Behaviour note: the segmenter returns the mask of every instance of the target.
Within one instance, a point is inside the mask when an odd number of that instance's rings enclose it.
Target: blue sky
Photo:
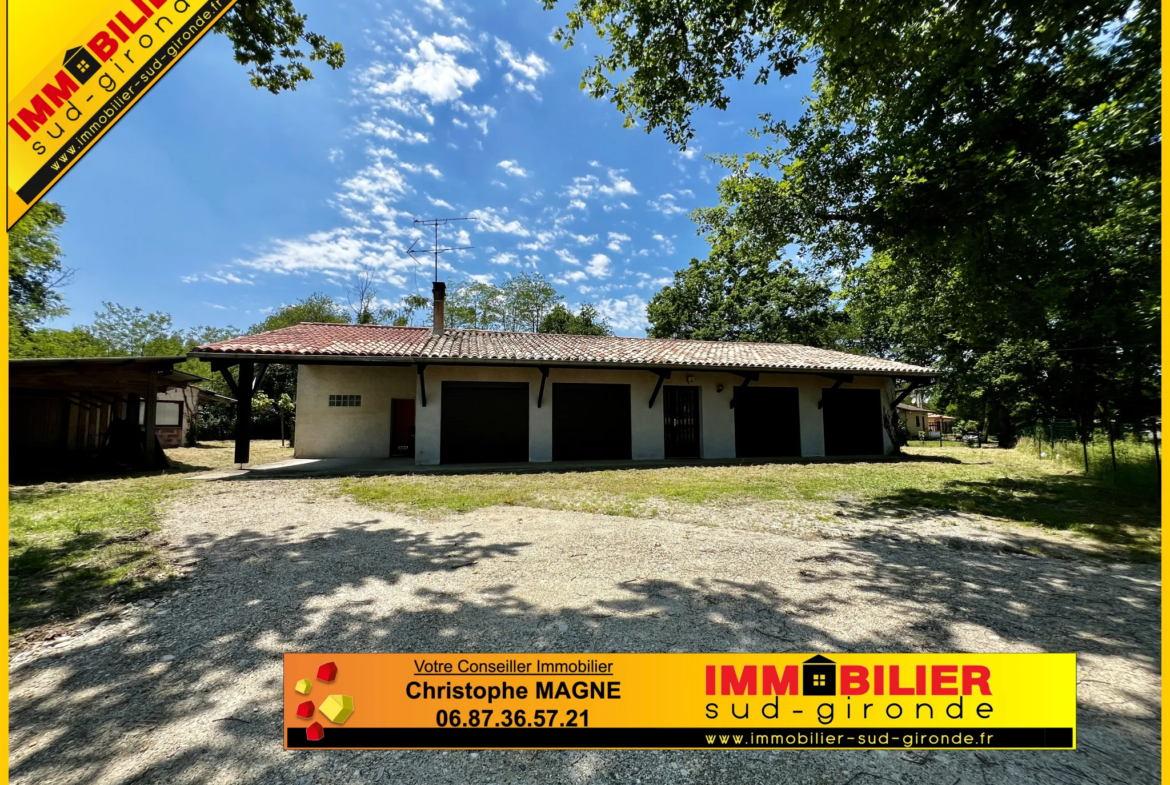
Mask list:
[[[474,215],[480,220],[456,225],[442,238],[447,245],[474,245],[473,251],[444,254],[440,277],[450,282],[472,277],[499,283],[522,270],[537,270],[553,282],[571,306],[592,301],[622,335],[644,335],[646,301],[706,246],[685,213],[715,202],[720,170],[705,155],[746,151],[758,144],[747,135],[760,111],[795,118],[809,82],[802,76],[766,87],[737,86],[728,112],[702,111],[694,143],[682,154],[659,134],[624,128],[616,109],[579,91],[580,73],[601,45],[591,34],[567,52],[550,37],[565,11],[544,12],[536,0],[484,3],[432,0],[409,3],[297,0],[310,28],[344,44],[348,63],[339,72],[314,64],[316,80],[279,97],[252,89],[223,36],[207,36],[47,195],[69,214],[60,239],[76,278],[64,291],[71,313],[54,326],[88,323],[104,301],[171,313],[178,327],[212,324],[247,328],[278,307],[319,290],[344,301],[346,281],[365,265],[377,270],[379,298],[391,305],[413,291],[429,295],[432,270],[404,255],[420,218]]]

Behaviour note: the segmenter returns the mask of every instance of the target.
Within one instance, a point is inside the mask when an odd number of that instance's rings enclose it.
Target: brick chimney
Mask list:
[[[433,283],[433,303],[434,311],[432,332],[436,335],[442,335],[444,331],[445,288],[445,283],[437,281]]]

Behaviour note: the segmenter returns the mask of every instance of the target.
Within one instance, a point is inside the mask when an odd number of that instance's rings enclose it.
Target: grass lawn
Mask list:
[[[687,467],[534,474],[434,475],[346,479],[341,490],[363,503],[406,510],[464,511],[494,505],[534,506],[637,517],[655,516],[663,506],[748,503],[766,501],[809,503],[810,514],[826,506],[844,510],[848,515],[883,515],[903,517],[952,511],[969,513],[1078,534],[1126,548],[1135,559],[1157,558],[1160,548],[1160,524],[1156,497],[1145,497],[1082,475],[1053,461],[1043,461],[1024,450],[948,448],[929,443],[926,447],[910,446],[902,460],[849,463],[820,462],[738,466]]]
[[[162,476],[72,484],[51,484],[10,489],[9,562],[9,625],[11,634],[50,621],[77,616],[118,594],[132,594],[166,577],[168,573],[149,538],[158,528],[156,508],[169,494],[186,484],[169,476]]]
[[[172,571],[159,556],[151,536],[159,527],[159,504],[189,484],[181,479],[183,474],[233,467],[233,442],[204,442],[197,447],[167,450],[171,465],[169,472],[122,478],[10,487],[9,496],[9,628],[12,635],[49,622],[74,618],[117,597],[130,598],[169,578]],[[254,463],[268,463],[292,457],[292,448],[280,446],[280,441],[253,441],[250,453]]]

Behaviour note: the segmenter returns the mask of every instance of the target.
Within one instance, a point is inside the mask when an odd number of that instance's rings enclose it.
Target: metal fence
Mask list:
[[[1128,423],[1096,420],[1091,425],[1083,425],[1072,419],[1054,419],[1018,430],[1017,450],[1034,450],[1037,457],[1062,463],[1087,475],[1113,484],[1157,490],[1160,486],[1161,422]]]

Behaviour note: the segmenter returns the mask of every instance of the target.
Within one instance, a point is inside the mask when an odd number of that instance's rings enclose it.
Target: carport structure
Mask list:
[[[249,462],[251,395],[270,363],[298,364],[296,456],[307,458],[351,458],[412,454],[417,464],[574,460],[649,460],[676,457],[708,458],[879,455],[896,451],[895,406],[913,389],[932,383],[937,373],[930,368],[798,345],[523,333],[367,325],[304,323],[295,326],[198,347],[190,355],[210,362],[232,385],[237,397],[236,463]]]
[[[97,456],[114,462],[151,469],[165,461],[157,440],[159,395],[175,389],[185,390],[206,379],[174,368],[187,359],[183,356],[148,356],[144,357],[120,357],[13,359],[9,362],[10,411],[10,456],[13,467],[29,468],[35,465],[54,465]],[[231,399],[200,389],[192,400],[228,403]]]

